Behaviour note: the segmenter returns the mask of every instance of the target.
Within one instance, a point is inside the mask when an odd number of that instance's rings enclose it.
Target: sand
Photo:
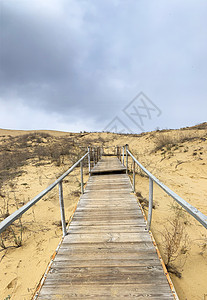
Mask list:
[[[108,133],[75,134],[76,141],[83,145],[89,143],[110,146],[129,144],[130,149],[143,165],[171,189],[202,212],[207,215],[207,187],[206,183],[207,175],[207,130],[205,126],[202,130],[197,127],[180,130],[164,131],[158,131],[135,136],[119,135]],[[0,252],[0,299],[5,299],[9,296],[13,299],[31,299],[40,280],[61,238],[62,234],[60,223],[60,213],[58,199],[58,190],[56,187],[48,196],[37,203],[34,208],[28,211],[23,218],[24,229],[22,246],[18,248],[9,248]],[[181,279],[172,274],[170,274],[180,299],[205,299],[204,296],[207,292],[207,232],[197,221],[186,213],[183,213],[182,218],[187,239],[186,254],[179,253],[178,257],[173,264],[182,275]],[[64,164],[58,167],[54,164],[49,163],[38,166],[32,160],[26,165],[21,167],[25,173],[9,182],[5,183],[3,189],[8,198],[11,212],[16,209],[15,198],[20,205],[32,198],[56,179],[58,175],[73,163],[66,160]],[[163,238],[164,226],[170,228],[169,220],[173,220],[175,212],[172,206],[175,202],[158,187],[154,186],[154,196],[155,210],[153,208],[152,231],[162,255],[165,260],[165,250]],[[69,176],[64,184],[64,195],[67,221],[73,213],[79,198],[77,191],[80,190],[79,182],[80,178],[79,169]],[[136,181],[136,191],[141,193],[143,197],[148,198],[148,178],[141,176],[140,170],[137,168]],[[158,143],[158,136],[168,135],[173,141],[174,146],[166,147],[156,151],[154,150]],[[21,132],[0,130],[0,137],[5,139],[8,135],[15,136]],[[47,132],[57,137],[66,135],[69,133]],[[85,168],[84,178],[86,182],[88,174]],[[114,151],[112,147],[105,151]],[[0,195],[0,206],[3,200]],[[131,160],[128,167],[131,168]]]

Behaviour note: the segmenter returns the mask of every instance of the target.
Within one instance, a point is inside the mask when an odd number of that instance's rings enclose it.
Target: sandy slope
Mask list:
[[[16,130],[4,129],[0,129],[0,137],[2,137],[15,136],[28,134],[40,132],[47,133],[51,135],[58,136],[62,136],[67,135],[70,133],[66,132],[51,130],[37,130],[39,131],[33,130]]]
[[[109,147],[128,143],[132,152],[144,166],[179,195],[207,215],[207,187],[206,183],[207,175],[207,130],[204,125],[204,129],[193,128],[163,132],[159,131],[136,136],[114,135],[110,133],[75,134],[76,140],[81,146],[90,143],[103,144]],[[23,219],[25,226],[23,237],[23,246],[15,249],[11,248],[0,252],[0,289],[1,299],[5,299],[10,294],[12,299],[30,299],[45,269],[61,238],[61,229],[59,225],[60,215],[58,201],[58,194],[57,189],[50,193],[50,196],[36,204],[34,209],[28,212]],[[182,277],[178,278],[173,274],[172,278],[180,299],[204,299],[204,294],[207,294],[206,280],[207,276],[207,232],[199,223],[183,212],[182,218],[188,238],[186,254],[179,253],[179,257],[173,264],[181,271]],[[9,200],[11,212],[16,209],[15,197],[20,205],[25,203],[52,182],[68,165],[58,167],[52,164],[47,164],[37,167],[31,162],[27,165],[22,167],[25,173],[10,182],[6,182],[3,188]],[[162,254],[165,258],[165,248],[163,244],[163,237],[164,225],[170,228],[169,220],[173,220],[175,212],[172,207],[173,201],[159,188],[155,186],[154,191],[155,208],[153,211],[152,230]],[[79,197],[72,192],[79,190],[78,169],[64,185],[65,202],[68,219],[74,209]],[[140,176],[140,172],[137,168],[136,183],[136,188],[144,197],[148,198],[148,178]],[[158,136],[169,135],[175,146],[165,147],[155,152],[155,148],[158,144]],[[12,136],[21,133],[13,131],[0,130],[0,136],[5,139],[8,134]],[[67,134],[56,132],[47,132],[56,136]],[[3,206],[3,199],[0,195],[0,205]],[[112,147],[105,151],[113,151]],[[131,161],[128,166],[131,167]]]
[[[13,299],[30,299],[45,269],[61,238],[62,233],[60,221],[60,213],[57,187],[53,191],[37,203],[34,208],[27,212],[22,219],[25,229],[23,235],[23,246],[15,249],[10,249],[0,252],[1,258],[0,279],[1,299],[11,294]],[[35,169],[30,166],[24,168],[28,172],[15,181],[15,194],[13,193],[14,187],[6,186],[10,200],[10,205],[14,205],[14,196],[19,200],[25,202],[33,197],[56,179],[57,168],[53,167],[44,167],[44,174],[42,167]],[[79,169],[69,177],[70,183],[66,182],[63,184],[64,192],[66,215],[66,221],[72,214],[79,198],[72,193],[80,189],[78,180],[79,176]]]

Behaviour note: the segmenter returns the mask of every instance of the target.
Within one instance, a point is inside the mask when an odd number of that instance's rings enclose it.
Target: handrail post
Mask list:
[[[83,194],[84,193],[83,180],[83,161],[80,162],[81,178],[81,193]]]
[[[128,151],[127,153],[128,149],[128,144],[126,144],[126,174],[128,174]]]
[[[124,161],[125,149],[123,145],[123,150],[122,159],[122,163],[124,167]]]
[[[99,151],[99,147],[97,147],[97,163],[99,161],[100,157],[99,158],[100,152]]]
[[[93,158],[93,164],[95,168],[95,158],[94,147],[92,148]]]
[[[96,147],[96,162],[97,164],[99,159],[98,156],[98,147]]]
[[[149,231],[150,229],[152,216],[153,200],[153,181],[149,176],[149,200],[148,215],[148,222],[147,227]]]
[[[62,181],[60,181],[59,184],[59,199],[60,205],[61,217],[62,227],[63,233],[63,237],[66,236],[67,232],[66,229],[65,214],[64,206],[63,193]]]
[[[135,194],[135,162],[133,159],[133,191]]]
[[[88,161],[89,173],[89,177],[91,174],[91,167],[90,154],[90,147],[88,147]]]

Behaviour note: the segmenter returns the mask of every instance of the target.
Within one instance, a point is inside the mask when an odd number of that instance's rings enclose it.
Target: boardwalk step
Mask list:
[[[160,284],[158,289],[157,285],[152,283],[148,283],[144,284],[136,283],[137,284],[125,285],[101,285],[97,286],[91,285],[92,286],[81,284],[83,285],[74,285],[70,286],[61,284],[63,285],[54,286],[49,284],[45,285],[44,290],[39,298],[40,299],[46,299],[44,300],[51,299],[51,300],[58,299],[100,299],[106,300],[115,298],[118,299],[154,299],[159,300],[157,299],[168,300],[173,299],[173,297],[169,297],[168,289],[165,284]]]
[[[104,156],[102,160],[98,162],[96,166],[92,169],[91,174],[92,175],[113,174],[117,174],[126,173],[126,167],[125,167],[121,164],[120,163],[114,156]]]

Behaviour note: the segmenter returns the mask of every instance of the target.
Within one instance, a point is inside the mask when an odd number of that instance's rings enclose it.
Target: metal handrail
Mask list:
[[[151,221],[152,217],[153,197],[153,182],[154,182],[160,187],[170,196],[180,205],[191,215],[207,229],[207,216],[202,213],[196,208],[187,202],[174,192],[153,175],[136,159],[128,149],[128,145],[125,146],[126,150],[126,173],[128,173],[128,155],[130,155],[133,160],[134,164],[133,165],[133,188],[135,193],[135,163],[146,173],[149,178],[149,198],[148,219],[148,229],[150,229]],[[124,162],[124,155],[123,157],[123,164]]]
[[[70,168],[54,182],[44,190],[31,200],[2,221],[0,224],[0,233],[1,233],[16,220],[22,216],[25,212],[35,204],[57,185],[59,184],[59,196],[61,215],[62,226],[63,232],[63,236],[67,235],[66,230],[65,214],[64,210],[63,193],[62,182],[67,175],[69,175],[80,163],[81,173],[81,192],[84,193],[83,180],[83,160],[88,156],[89,175],[91,175],[91,166],[90,151],[90,147],[88,147],[88,152],[84,155]],[[96,162],[98,161],[100,157],[100,153],[97,153],[96,158]]]

